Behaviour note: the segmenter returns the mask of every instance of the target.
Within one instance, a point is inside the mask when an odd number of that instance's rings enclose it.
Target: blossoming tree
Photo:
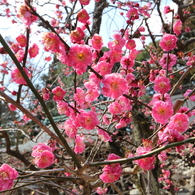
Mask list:
[[[2,77],[7,77],[0,84],[0,99],[9,106],[10,112],[16,111],[21,119],[16,120],[12,128],[2,125],[0,132],[0,137],[6,141],[6,153],[20,160],[25,166],[15,167],[10,165],[2,159],[2,164],[0,168],[0,191],[5,193],[18,190],[27,186],[43,184],[48,190],[52,194],[128,194],[135,188],[142,194],[163,194],[167,188],[172,194],[181,188],[172,179],[174,164],[170,163],[170,156],[180,159],[188,158],[192,166],[194,162],[194,120],[194,107],[184,106],[186,101],[194,101],[193,76],[189,81],[187,91],[182,91],[183,80],[193,71],[195,63],[194,47],[194,37],[186,38],[188,33],[194,34],[190,27],[193,23],[192,16],[194,6],[193,2],[184,2],[173,0],[175,6],[161,5],[161,1],[148,2],[124,1],[89,0],[55,1],[44,2],[26,0],[19,2],[4,0],[0,3],[0,9],[3,10],[2,17],[7,17],[13,24],[21,27],[21,31],[11,34],[12,41],[7,41],[2,33],[0,37],[0,54],[3,60],[5,55],[8,60],[0,62]],[[48,143],[38,143],[32,149],[30,158],[16,149],[11,148],[10,139],[8,132],[13,129],[22,133],[29,138],[29,133],[26,124],[30,120],[51,137]],[[39,86],[40,80],[35,81],[37,74],[41,75],[44,71],[40,67],[52,58],[61,64],[63,68],[55,81],[56,85]],[[112,31],[112,41],[106,40],[105,31],[101,31],[105,26],[101,26],[105,10],[114,8],[120,19],[116,19],[116,23],[124,23],[119,28]],[[47,102],[55,102],[55,109],[61,117],[61,122],[56,123]],[[156,14],[160,24],[158,32],[152,28],[150,20]],[[73,85],[69,89],[63,82],[63,78],[71,76]],[[173,102],[172,97],[177,90],[181,90],[182,98]],[[138,61],[138,56],[147,51],[147,56],[144,60]],[[39,114],[48,119],[50,126],[44,124],[42,118],[38,117]],[[26,103],[30,100],[35,104],[27,107]],[[30,60],[40,58],[40,62],[36,61],[32,64]],[[11,88],[5,82],[14,83]],[[93,12],[89,11],[94,7]],[[44,190],[40,188],[36,191]],[[176,11],[172,8],[176,7]]]

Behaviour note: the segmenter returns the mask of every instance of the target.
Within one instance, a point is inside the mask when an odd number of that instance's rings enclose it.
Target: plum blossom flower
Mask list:
[[[172,11],[170,8],[170,6],[165,6],[164,9],[163,13],[166,14]]]
[[[102,37],[97,34],[94,34],[94,35],[91,40],[92,47],[97,50],[99,51],[99,49],[100,51],[103,45],[103,42]]]
[[[105,74],[110,74],[113,66],[112,64],[105,61],[101,61],[99,62],[98,62],[96,66],[93,67],[95,71],[96,71],[102,76],[107,75]]]
[[[77,116],[76,123],[76,125],[77,123],[79,127],[80,126],[88,130],[91,130],[95,128],[97,124],[98,126],[99,122],[99,119],[98,121],[97,114],[93,111],[88,111],[88,112],[83,110],[79,112],[81,113]]]
[[[112,50],[121,50],[122,48],[125,44],[125,40],[126,39],[122,38],[121,34],[115,34],[113,35],[114,41],[110,41],[108,44],[108,47]]]
[[[176,48],[176,43],[178,39],[175,35],[168,34],[164,34],[162,38],[159,43],[160,47],[164,50],[163,51],[169,52],[168,51],[175,49],[173,48]]]
[[[8,106],[11,111],[14,111],[18,108],[12,104],[9,104]]]
[[[60,86],[55,87],[52,91],[52,92],[54,95],[53,99],[56,101],[61,101],[64,97],[66,93]]]
[[[98,195],[105,194],[106,193],[108,189],[106,188],[99,187],[97,188],[96,189],[96,193],[100,194]]]
[[[168,69],[169,71],[173,69],[171,68],[176,64],[177,60],[177,56],[174,54],[170,54],[164,53],[161,59],[160,58],[159,64],[163,67],[161,68],[166,69],[168,65]]]
[[[6,164],[3,164],[0,168],[0,191],[8,190],[11,189],[14,183],[14,181],[18,176],[18,172],[13,168]]]
[[[156,77],[156,79],[154,81],[154,90],[159,93],[164,94],[168,92],[171,88],[170,81],[171,80],[166,77],[164,77],[158,76],[160,77]]]
[[[137,160],[134,162],[137,164],[144,170],[147,171],[153,169],[154,169],[155,157],[153,156],[151,157],[149,157]],[[150,152],[152,148],[153,147],[150,146],[146,147],[138,147],[136,151],[137,155],[140,155]]]
[[[103,168],[103,172],[100,176],[100,179],[105,183],[113,183],[113,182],[118,180],[119,179],[122,172],[122,168],[120,164],[119,163],[115,163],[117,164],[107,165]],[[120,159],[120,157],[114,154],[109,154],[108,159],[106,160],[111,160]]]
[[[189,94],[193,91],[189,89],[187,90],[186,91],[183,96],[185,97],[185,98],[189,96]],[[192,93],[189,98],[191,101],[195,101],[195,93]]]
[[[174,24],[173,26],[173,30],[176,35],[179,36],[177,35],[181,34],[182,27],[182,23],[181,20],[177,20]]]
[[[76,89],[76,93],[74,93],[74,99],[78,104],[79,105],[83,105],[85,102],[85,97],[86,93],[85,92],[82,88],[78,87]]]
[[[81,75],[83,73],[86,71],[88,64],[89,66],[92,62],[92,54],[91,49],[90,47],[86,45],[81,45],[75,44],[70,48],[69,53],[67,59],[67,65],[72,67],[76,70],[77,74]]]
[[[51,32],[46,32],[43,34],[42,41],[43,42],[45,51],[50,51],[56,53],[56,52],[60,52],[60,46],[61,42],[59,38],[55,33]]]
[[[71,42],[74,43],[80,43],[83,39],[85,35],[84,31],[79,27],[78,26],[75,30],[71,31],[70,36]]]
[[[18,62],[22,62],[24,58],[25,53],[23,49],[19,49],[15,55],[18,61]]]
[[[30,58],[32,58],[36,57],[39,53],[39,49],[38,45],[34,43],[29,49],[28,51],[30,56]]]
[[[179,132],[185,132],[183,131],[187,130],[189,123],[189,118],[186,114],[182,113],[178,113],[176,114],[170,118],[170,121],[168,125],[167,124],[167,128],[174,129],[178,131]]]
[[[155,101],[154,104],[153,108],[152,109],[152,115],[156,122],[163,124],[169,123],[168,122],[170,118],[173,114],[173,109],[172,104],[168,103],[170,102],[165,102],[160,100],[159,101]]]
[[[84,136],[80,135],[76,135],[75,142],[74,152],[78,154],[82,153],[85,149]]]
[[[58,113],[62,115],[65,114],[67,116],[69,116],[70,112],[70,110],[68,105],[69,104],[64,101],[58,101],[57,104]]]
[[[19,68],[14,68],[11,72],[11,77],[14,82],[18,84],[22,84],[26,85],[26,82],[22,75],[18,69]],[[31,77],[31,73],[29,72],[27,68],[23,68],[24,71],[29,78]]]
[[[90,1],[91,0],[79,0],[80,4],[83,5],[88,5]]]
[[[86,10],[84,9],[82,9],[82,10],[78,12],[77,17],[79,22],[84,23],[86,23],[89,19],[90,18]]]
[[[43,143],[39,143],[39,144],[33,147],[32,150],[31,156],[35,157],[34,161],[36,165],[40,168],[45,168],[49,166],[54,163],[54,157],[53,153],[52,148],[47,145]]]
[[[131,50],[135,49],[136,45],[135,41],[130,39],[126,42],[126,45],[125,45],[127,49]]]
[[[106,132],[100,129],[98,129],[98,135],[101,140],[105,142],[109,142],[107,141],[112,142],[112,139],[110,135]]]
[[[27,42],[27,39],[25,35],[22,34],[17,37],[16,38],[17,41],[19,46],[21,47],[25,47]]]
[[[110,97],[114,99],[119,97],[120,96],[124,93],[125,93],[128,88],[128,85],[126,79],[122,77],[122,75],[118,73],[113,73],[105,75],[103,79],[102,80],[103,87],[102,90],[103,95],[108,96],[106,97]]]
[[[38,17],[32,14],[31,13],[31,9],[26,5],[21,5],[18,11],[18,15],[26,26],[29,27],[30,27],[31,24],[37,20],[38,20]]]
[[[71,138],[75,138],[75,137],[77,133],[77,128],[72,119],[70,118],[66,120],[64,124],[64,128],[67,135]]]

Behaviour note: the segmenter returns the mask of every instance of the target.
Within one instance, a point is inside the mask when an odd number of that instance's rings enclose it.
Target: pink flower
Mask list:
[[[89,66],[92,62],[92,53],[90,47],[86,45],[81,45],[75,44],[70,48],[69,53],[67,59],[67,65],[72,67],[78,72],[76,73],[80,75],[86,71],[88,64]]]
[[[95,70],[102,76],[107,75],[105,74],[110,74],[113,67],[114,66],[109,63],[104,61],[100,61],[100,63],[99,61],[95,67],[94,65],[94,70]]]
[[[110,97],[114,99],[119,97],[120,96],[125,93],[128,88],[128,86],[127,81],[123,78],[121,74],[117,73],[113,73],[105,75],[103,79],[102,80],[103,87],[102,90],[102,94],[106,96],[106,97]]]
[[[155,101],[154,104],[153,108],[152,109],[152,115],[156,122],[163,124],[169,123],[168,122],[170,118],[173,114],[173,109],[172,104],[171,104],[168,102],[164,102],[160,100],[159,101]]]
[[[166,93],[162,95],[162,94],[157,93],[155,94],[154,94],[150,103],[148,104],[150,105],[154,105],[155,103],[155,101],[157,101],[161,100],[165,102],[167,102],[172,105],[172,100],[169,94]]]
[[[14,183],[14,181],[18,176],[18,172],[13,168],[6,164],[3,164],[0,168],[0,191],[8,190],[11,189]]]
[[[11,72],[11,76],[12,80],[18,84],[22,84],[26,85],[26,82],[22,75],[18,69],[19,68],[14,68]],[[27,70],[29,69],[23,68],[24,71],[28,77],[31,77],[31,73]]]
[[[181,34],[182,27],[182,23],[181,20],[177,20],[174,24],[173,26],[173,30],[176,35],[179,36],[177,35]]]
[[[136,45],[134,40],[129,40],[125,43],[127,44],[125,45],[127,49],[131,50],[135,49]]]
[[[187,90],[186,91],[183,96],[185,97],[185,98],[189,96],[189,94],[193,91],[189,89]],[[195,101],[195,93],[192,93],[189,98],[191,101]]]
[[[84,90],[79,87],[76,88],[76,93],[74,95],[74,99],[78,104],[79,105],[81,106],[82,105],[85,103],[85,96],[86,94]]]
[[[71,42],[74,43],[80,43],[84,38],[85,34],[83,30],[79,27],[78,27],[73,31],[71,31],[70,36]]]
[[[130,56],[123,56],[121,59],[120,63],[121,63],[122,68],[128,71],[128,70],[131,71],[131,68],[134,66],[135,60],[130,58]]]
[[[41,155],[35,157],[34,161],[36,165],[40,168],[45,168],[53,164],[54,162],[54,157],[53,153],[47,150],[46,150],[44,151],[40,154]]]
[[[28,51],[30,56],[30,58],[32,58],[36,57],[39,53],[39,49],[38,45],[34,43],[29,49]]]
[[[30,27],[31,24],[37,20],[38,20],[38,17],[32,14],[31,13],[31,9],[26,5],[21,5],[18,11],[18,15],[22,20],[24,24],[28,27]]]
[[[166,14],[172,11],[170,8],[170,6],[165,6],[164,9],[163,13]]]
[[[84,23],[86,23],[89,19],[90,18],[86,10],[84,9],[82,9],[82,10],[78,12],[77,17],[79,22]]]
[[[79,0],[80,4],[83,5],[88,5],[90,1],[91,0]]]
[[[161,68],[166,69],[168,65],[168,69],[169,71],[173,69],[171,68],[176,64],[177,60],[177,56],[174,54],[169,54],[169,55],[165,53],[164,53],[162,57],[159,62],[159,64],[163,67]]]
[[[118,114],[123,112],[130,111],[132,108],[130,104],[130,103],[129,99],[125,98],[127,97],[121,96],[112,103],[108,106],[108,111],[112,114]]]
[[[64,101],[60,101],[56,103],[58,104],[57,105],[58,113],[62,115],[65,114],[67,116],[71,115],[70,114],[70,110],[68,105],[69,104]]]
[[[78,154],[82,153],[85,149],[85,145],[83,139],[84,141],[84,136],[78,135],[76,135],[75,144],[74,152]]]
[[[178,39],[175,35],[168,34],[164,34],[162,38],[159,43],[160,47],[165,51],[167,52],[174,49],[175,47],[176,49],[176,43]]]
[[[10,110],[13,111],[14,111],[18,108],[12,104],[10,104],[8,105]]]
[[[40,155],[43,151],[47,150],[51,152],[52,151],[51,146],[50,148],[47,144],[43,143],[38,143],[37,145],[32,148],[32,152],[31,155],[32,157],[36,157]]]
[[[25,47],[26,46],[27,40],[25,35],[22,34],[17,37],[16,38],[17,41],[20,47]]]
[[[87,112],[83,110],[84,111],[80,111],[80,113],[77,118],[76,123],[77,124],[82,127],[88,130],[91,130],[95,128],[97,124],[98,126],[99,122],[99,121],[95,112],[93,111],[89,111]]]
[[[96,187],[96,193],[100,194],[98,195],[105,194],[107,192],[107,188],[98,187],[97,189]]]
[[[114,34],[113,36],[115,40],[108,43],[108,47],[112,50],[121,50],[122,48],[125,44],[125,40],[126,39],[122,38],[121,34]]]
[[[186,114],[182,113],[178,113],[176,114],[170,118],[170,121],[168,125],[167,124],[167,128],[172,129],[174,129],[178,131],[178,132],[182,132],[186,131],[189,126],[189,118]]]
[[[43,42],[45,51],[50,51],[56,53],[56,52],[60,52],[60,46],[61,42],[59,38],[55,33],[51,32],[45,32],[42,38],[43,39],[42,42]]]
[[[23,49],[19,49],[15,55],[18,61],[18,62],[22,62],[24,58],[24,54],[25,54]]]
[[[134,162],[137,163],[143,170],[148,171],[152,169],[154,169],[155,157],[153,156],[151,157],[149,157],[137,160]],[[137,155],[141,155],[147,153],[151,151],[152,147],[148,146],[149,147],[138,147],[136,151]]]
[[[100,51],[103,45],[103,42],[102,37],[97,34],[94,34],[94,35],[91,40],[92,46],[93,48],[99,51],[99,49]]]
[[[122,168],[120,164],[119,163],[115,163],[117,164],[107,165],[103,168],[103,172],[100,176],[100,179],[105,183],[113,183],[113,182],[118,180],[119,179],[122,172]],[[120,159],[120,157],[114,154],[109,154],[108,159],[106,160],[111,160]]]
[[[167,77],[159,77],[161,76],[157,77],[156,78],[154,81],[154,90],[159,93],[164,94],[168,92],[171,88],[170,81]]]
[[[66,93],[60,86],[55,87],[52,91],[52,92],[54,95],[53,99],[56,101],[61,101],[64,97]]]
[[[110,135],[106,132],[100,129],[98,129],[98,135],[101,140],[105,142],[112,142],[112,139]]]
[[[64,124],[64,128],[67,135],[71,138],[75,138],[75,137],[77,133],[77,128],[73,121],[74,120],[70,118],[66,120]]]
[[[134,20],[139,18],[138,10],[135,8],[131,7],[128,11],[126,15],[129,20]]]
[[[45,168],[49,166],[54,163],[54,156],[52,152],[52,148],[47,145],[43,143],[39,143],[39,144],[33,147],[32,150],[31,156],[35,157],[34,161],[36,165],[40,168]]]

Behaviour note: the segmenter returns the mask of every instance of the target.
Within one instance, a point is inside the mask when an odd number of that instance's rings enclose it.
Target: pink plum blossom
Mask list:
[[[130,39],[126,42],[126,45],[125,45],[127,49],[131,50],[135,49],[136,45],[135,41]]]
[[[143,170],[148,171],[152,169],[154,169],[155,165],[154,166],[155,161],[155,157],[153,156],[151,157],[149,157],[137,160],[134,162],[137,163]],[[140,155],[150,152],[152,148],[153,147],[149,146],[147,147],[138,147],[136,151],[136,154],[139,155]]]
[[[182,23],[181,20],[177,20],[174,24],[173,26],[173,30],[174,32],[177,36],[181,34],[182,27]]]
[[[43,34],[42,41],[43,42],[45,51],[50,51],[56,53],[56,52],[60,52],[60,46],[61,42],[59,38],[55,33],[51,32],[46,32]]]
[[[158,76],[160,77],[156,77],[156,79],[154,81],[154,90],[159,93],[164,94],[168,92],[171,88],[170,81],[171,80],[166,77],[164,77]]]
[[[74,99],[78,104],[79,105],[83,105],[85,102],[85,97],[86,93],[85,92],[82,88],[78,87],[76,89],[76,93],[74,93]]]
[[[0,168],[0,191],[8,190],[11,189],[14,183],[14,181],[18,176],[18,172],[13,168],[6,164],[3,164]]]
[[[165,102],[160,100],[159,101],[155,101],[154,104],[153,108],[152,109],[152,115],[156,122],[163,124],[169,123],[168,122],[170,118],[173,114],[173,109],[172,104],[168,103],[170,102]]]
[[[134,65],[135,61],[134,60],[129,57],[131,56],[124,56],[122,57],[120,62],[123,69],[127,70],[131,70],[131,69]]]
[[[67,103],[64,101],[58,101],[57,104],[58,113],[62,115],[65,114],[67,116],[69,116],[70,112],[70,107],[69,109],[68,103]]]
[[[80,4],[83,5],[88,5],[90,1],[91,0],[79,0]]]
[[[35,157],[34,161],[36,165],[40,168],[44,168],[48,167],[54,163],[54,154],[51,152],[47,150],[46,150],[44,151],[40,154],[41,155]]]
[[[34,43],[29,49],[28,51],[30,56],[30,58],[32,58],[36,57],[39,53],[39,49],[38,45]]]
[[[84,136],[80,135],[76,135],[75,142],[74,152],[77,154],[78,154],[82,153],[85,149]]]
[[[106,132],[100,129],[98,129],[98,135],[101,140],[105,142],[112,142],[112,139],[110,135]]]
[[[97,50],[99,51],[99,49],[100,51],[103,45],[103,42],[102,37],[97,34],[94,34],[94,35],[91,40],[92,47]]]
[[[88,130],[93,130],[96,126],[97,125],[99,124],[99,119],[98,121],[97,114],[93,111],[87,111],[89,112],[82,110],[78,116],[76,120],[76,123],[80,126]]]
[[[103,79],[102,80],[103,87],[102,90],[103,95],[108,96],[106,97],[110,97],[114,99],[119,97],[120,96],[125,93],[128,88],[128,86],[127,81],[123,78],[121,74],[117,73],[113,73],[105,75]]]
[[[30,8],[26,5],[25,6],[24,4],[20,6],[18,12],[18,17],[21,18],[21,19],[25,25],[29,28],[31,24],[37,20],[38,20],[38,17],[30,13],[32,12]]]
[[[85,34],[83,30],[79,27],[78,26],[75,30],[71,31],[70,35],[70,39],[72,43],[81,43],[81,42],[84,38]]]
[[[189,98],[191,101],[195,101],[195,93],[193,93],[189,96],[189,94],[193,91],[190,89],[186,90],[186,91],[183,96],[186,98],[186,97],[190,96],[189,97]]]
[[[170,8],[170,6],[165,6],[164,9],[163,13],[166,14],[172,11]]]
[[[14,111],[18,108],[12,104],[10,104],[8,105],[10,110],[13,111]]]
[[[94,70],[96,70],[101,76],[105,76],[106,74],[110,74],[113,67],[113,65],[111,63],[103,61],[99,61],[101,62],[98,62],[96,66],[94,66]]]
[[[53,152],[51,147],[46,144],[43,143],[39,143],[39,144],[33,147],[32,150],[31,156],[33,156],[35,158],[34,161],[36,165],[40,168],[45,168],[49,166],[54,163],[54,156],[52,152]]]
[[[66,120],[64,124],[65,133],[71,138],[75,138],[75,137],[77,133],[77,128],[73,121],[74,120],[70,118]]]
[[[166,70],[167,66],[169,71],[173,69],[171,68],[176,64],[177,60],[177,56],[174,54],[167,54],[165,52],[159,62],[159,63],[162,67],[164,70],[165,68]]]
[[[105,188],[99,187],[97,188],[96,189],[96,193],[100,195],[102,194],[106,194],[107,190],[109,189]]]
[[[18,61],[18,62],[22,62],[24,58],[24,56],[25,54],[23,49],[19,49],[15,55]]]
[[[113,183],[113,182],[118,180],[119,179],[122,172],[122,168],[120,164],[118,163],[114,163],[116,164],[107,165],[103,168],[103,172],[100,176],[100,179],[105,183]],[[120,159],[120,157],[114,154],[109,154],[108,159],[106,160],[111,160]]]
[[[86,71],[88,64],[89,66],[92,62],[92,53],[90,47],[86,45],[81,45],[75,44],[70,48],[69,53],[67,59],[67,65],[72,67],[78,72],[76,73],[80,75],[82,74]]]
[[[11,77],[13,81],[14,82],[18,84],[22,84],[26,85],[26,82],[22,75],[18,69],[19,68],[15,68],[13,69],[12,69],[11,73]],[[29,72],[27,68],[23,68],[24,71],[29,78],[31,77],[31,73]]]
[[[167,124],[167,128],[174,129],[178,131],[179,132],[185,132],[183,131],[187,130],[189,123],[189,118],[186,114],[182,113],[178,113],[176,114],[170,118],[170,121],[168,125]]]
[[[56,101],[61,101],[64,97],[66,93],[60,86],[55,87],[52,91],[52,92],[54,95],[53,99]]]
[[[86,10],[84,9],[82,9],[82,10],[78,12],[77,17],[79,22],[84,23],[86,23],[89,19],[90,18]]]
[[[20,47],[26,47],[27,39],[25,35],[22,34],[17,37],[16,38],[17,41]]]
[[[122,48],[125,44],[125,40],[126,39],[122,38],[121,34],[115,34],[113,35],[114,41],[112,41],[108,43],[108,47],[112,50],[121,50]]]
[[[176,43],[178,39],[175,35],[168,34],[164,34],[162,38],[159,43],[160,47],[164,50],[162,51],[166,51],[167,52],[176,48]]]

